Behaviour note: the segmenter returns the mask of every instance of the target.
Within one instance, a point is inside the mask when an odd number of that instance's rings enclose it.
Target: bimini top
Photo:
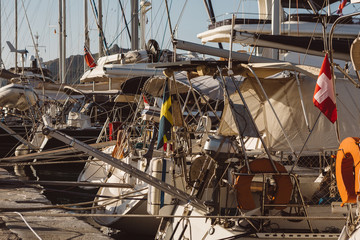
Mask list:
[[[296,75],[290,72],[283,72],[275,76],[271,76],[260,79],[261,87],[256,80],[253,76],[248,75],[240,87],[243,95],[258,128],[262,135],[266,136],[264,139],[270,150],[277,151],[289,151],[290,147],[284,136],[280,125],[273,111],[274,110],[277,115],[294,150],[299,151],[301,150],[307,137],[317,118],[320,113],[320,117],[304,149],[305,152],[320,152],[326,149],[338,149],[338,144],[335,127],[314,105],[312,101],[317,77],[320,69],[316,68],[299,66],[292,66],[297,70],[310,73],[306,75],[302,74],[296,80]],[[336,98],[338,115],[340,138],[352,136],[354,132],[359,132],[360,128],[359,124],[353,124],[360,121],[360,109],[358,104],[360,101],[360,89],[355,87],[350,81],[337,75],[336,81]],[[234,121],[234,117],[231,112],[226,110],[230,106],[224,106],[224,112],[218,132],[223,135],[232,135],[237,136],[238,134]],[[234,93],[230,97],[236,105],[242,103],[238,94]],[[263,73],[264,64],[253,64],[253,68],[261,70],[255,73]],[[262,91],[262,86],[270,100],[271,107]],[[300,93],[302,97],[304,106],[304,112],[302,107]],[[306,118],[308,121],[308,126],[306,123]]]

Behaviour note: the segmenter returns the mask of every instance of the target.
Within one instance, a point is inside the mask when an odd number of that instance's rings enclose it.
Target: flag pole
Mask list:
[[[170,87],[168,86],[169,80],[168,76],[167,78],[166,76],[164,87],[163,96],[163,101],[161,109],[159,125],[159,129],[158,138],[156,149],[163,147],[164,143],[167,143],[167,150],[170,146],[170,143],[172,139],[172,133],[171,135],[173,123],[171,105],[171,96]]]
[[[337,97],[336,91],[335,78],[333,58],[332,49],[329,50],[330,61],[330,65],[332,80],[334,94],[335,104],[336,106],[336,95]],[[335,130],[338,142],[340,145],[340,137],[339,124],[338,117],[335,122]],[[336,110],[337,112],[337,109]]]
[[[333,52],[332,43],[333,31],[335,24],[336,26],[337,21],[335,21],[330,31],[329,36],[327,39],[328,42],[327,49],[326,53],[327,52],[329,53],[330,61],[330,66],[332,79],[334,95],[335,103],[335,107],[336,105],[336,98],[337,94],[336,94],[335,75],[334,71]],[[339,123],[338,119],[336,119],[335,128],[336,133],[338,142],[340,145],[340,138]],[[325,32],[324,28],[323,31]],[[337,107],[336,110],[337,112]],[[342,9],[341,10],[342,12]]]

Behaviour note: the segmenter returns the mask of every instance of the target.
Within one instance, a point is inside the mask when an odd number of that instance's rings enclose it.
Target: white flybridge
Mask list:
[[[151,9],[151,3],[144,0],[140,2],[140,6],[141,20],[140,24],[141,30],[140,38],[141,42],[141,49],[138,49],[138,30],[139,22],[137,18],[138,13],[138,1],[131,1],[132,17],[133,21],[131,23],[132,33],[131,42],[132,46],[131,51],[104,56],[101,54],[94,67],[84,72],[83,76],[79,79],[83,83],[88,83],[93,82],[95,91],[97,81],[98,82],[109,82],[109,90],[112,90],[112,85],[118,83],[123,83],[127,80],[136,77],[149,77],[161,74],[161,70],[147,67],[148,63],[166,60],[167,50],[163,51],[162,56],[160,56],[160,51],[158,43],[154,40],[149,40],[146,45],[145,38],[146,13]],[[104,52],[103,45],[103,33],[100,28],[101,32],[99,40],[99,50],[102,54]]]
[[[273,1],[269,0],[258,0],[258,15],[254,18],[238,18],[244,13],[234,13],[236,18],[232,21],[231,14],[225,14],[217,18],[217,22],[210,24],[207,31],[198,34],[197,37],[201,39],[202,43],[211,42],[230,42],[231,30],[233,34],[232,42],[252,46],[265,48],[259,49],[258,53],[265,57],[273,57],[269,49],[279,49],[286,50],[279,57],[279,59],[286,61],[299,63],[299,59],[304,64],[320,67],[321,62],[324,55],[323,50],[325,46],[323,40],[325,35],[328,36],[333,25],[340,15],[332,15],[329,13],[330,9],[324,5],[322,1],[290,1],[280,1],[279,14],[272,14],[276,9],[272,9]],[[344,65],[346,61],[350,61],[349,54],[352,41],[357,37],[360,30],[360,19],[353,16],[354,17],[338,22],[333,32],[333,56],[339,65]],[[293,14],[295,9],[298,14]],[[337,1],[330,1],[331,4]],[[278,22],[279,26],[273,23]],[[337,8],[338,4],[334,4]],[[299,11],[296,8],[298,5]]]
[[[280,22],[280,35],[293,36],[300,36],[323,37],[323,29],[320,17],[315,14],[305,13],[294,14],[286,13],[283,11],[296,8],[296,3],[289,6],[289,1],[281,1],[279,13],[284,13],[278,15]],[[272,34],[272,10],[272,0],[258,0],[258,8],[259,12],[257,18],[236,18],[234,28],[235,32],[242,32],[264,34]],[[232,21],[231,18],[232,13],[217,17],[217,22],[209,25],[208,30],[197,35],[203,43],[210,42],[229,42]],[[339,25],[334,33],[334,38],[346,38],[355,39],[359,33],[360,27],[358,19],[351,20]],[[329,33],[333,22],[340,15],[328,15],[327,20],[326,33]],[[233,41],[241,43],[243,40],[236,35]],[[288,8],[281,6],[287,3]],[[237,16],[243,13],[233,13]],[[218,19],[223,18],[222,21]]]
[[[304,14],[299,16],[299,22],[296,16],[292,16],[289,20],[285,20],[281,22],[281,35],[292,36],[304,36],[323,37],[322,23],[313,18]],[[215,25],[210,25],[208,30],[197,35],[203,43],[210,42],[229,42],[231,27],[231,19],[225,19],[219,23],[218,21]],[[244,20],[240,19],[236,19],[234,29],[236,32],[256,33],[261,34],[272,34],[270,20],[257,19],[250,19]],[[337,38],[347,38],[352,39],[356,38],[360,29],[360,25],[356,23],[352,23],[350,24],[340,24],[335,32],[334,37]],[[238,33],[236,33],[234,40],[237,43],[242,43],[241,35],[238,36]],[[332,24],[330,23],[327,28],[327,33],[329,33]]]
[[[82,82],[118,82],[122,83],[131,78],[139,76],[148,77],[161,74],[161,70],[147,67],[149,61],[151,61],[151,56],[153,55],[148,55],[147,50],[140,50],[138,51],[131,51],[124,54],[115,54],[107,56],[101,57],[98,59],[96,68],[91,69],[87,70],[83,75],[80,80]]]

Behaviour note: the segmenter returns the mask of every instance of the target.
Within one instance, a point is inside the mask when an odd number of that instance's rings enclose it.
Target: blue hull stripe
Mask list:
[[[166,180],[166,161],[167,160],[163,159],[162,175],[162,181],[165,182]],[[165,194],[162,190],[161,192],[160,203],[160,207],[161,209],[164,205],[164,194]]]

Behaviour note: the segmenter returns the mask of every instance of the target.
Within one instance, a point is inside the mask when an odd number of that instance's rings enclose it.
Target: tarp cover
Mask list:
[[[211,76],[200,76],[191,79],[192,86],[198,93],[203,94],[206,98],[214,100],[224,100],[224,94],[223,90],[221,86],[221,79],[218,77],[214,78]],[[144,86],[144,90],[148,93],[154,96],[160,97],[163,93],[163,89],[165,78],[164,76],[157,76],[150,79],[146,82]],[[190,87],[189,81],[187,77],[186,72],[180,72],[175,74],[176,84],[179,93],[186,93],[189,91]],[[229,93],[233,93],[235,91],[235,87],[233,83],[229,81],[226,82],[230,82],[227,87]],[[169,81],[171,94],[176,94],[176,90],[173,82],[171,77],[171,81]],[[238,83],[243,78],[238,76],[234,79]]]
[[[295,77],[291,77],[278,79],[262,79],[261,82],[266,92],[295,151],[300,151],[303,146],[305,141],[309,134],[309,129],[313,127],[316,120],[320,112],[314,105],[312,101],[316,80],[310,77],[302,75],[299,79],[307,117],[309,121],[309,128],[306,125],[305,118],[302,109],[299,91]],[[251,114],[255,119],[256,124],[260,131],[265,137],[265,141],[271,150],[280,151],[290,151],[290,148],[283,134],[279,124],[269,104],[266,100],[257,82],[254,78],[248,77],[241,86],[241,90],[250,109]],[[360,89],[355,88],[349,80],[338,78],[336,80],[337,106],[340,135],[341,140],[347,137],[356,136],[360,131]],[[321,151],[327,149],[337,149],[339,145],[336,135],[335,126],[322,113],[305,147],[304,151]],[[227,135],[237,135],[237,131],[234,124],[228,124],[234,122],[231,114],[221,120],[227,122],[226,126],[219,129],[220,134]],[[241,104],[240,98],[238,94],[234,93],[231,97],[234,103]]]

